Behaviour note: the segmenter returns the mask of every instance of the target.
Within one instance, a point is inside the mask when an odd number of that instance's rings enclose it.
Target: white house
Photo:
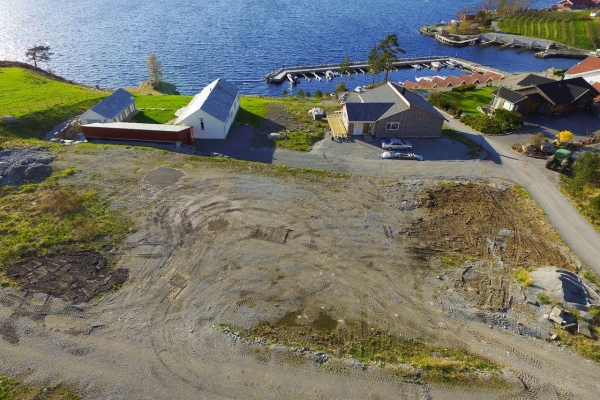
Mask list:
[[[240,97],[239,90],[232,84],[220,78],[212,82],[193,98],[187,107],[177,110],[176,114],[177,118],[175,124],[187,125],[193,127],[194,139],[225,139],[234,120],[239,109],[240,103]]]
[[[117,90],[87,111],[80,116],[81,124],[84,125],[93,123],[116,122],[121,122],[130,120],[138,111],[135,106],[133,95],[122,89]]]
[[[600,82],[600,58],[594,56],[590,56],[585,59],[568,70],[564,73],[564,79],[567,79],[580,77],[584,79],[592,85],[596,83]]]

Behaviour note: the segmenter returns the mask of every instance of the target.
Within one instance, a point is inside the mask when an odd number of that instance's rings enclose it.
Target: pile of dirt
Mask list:
[[[125,283],[129,276],[129,270],[121,268],[114,270],[108,268],[106,259],[98,253],[90,251],[59,254],[51,254],[22,261],[8,268],[7,273],[8,277],[18,282],[24,289],[35,292],[44,293],[73,302],[86,302],[98,294]]]
[[[571,268],[569,261],[553,241],[551,232],[546,225],[540,222],[540,212],[521,196],[514,187],[503,187],[499,188],[489,185],[467,183],[469,184],[446,184],[428,191],[422,199],[422,204],[430,212],[430,217],[415,221],[410,233],[418,237],[421,242],[419,247],[412,248],[415,255],[428,254],[469,256],[476,259],[492,261],[499,266],[507,268],[527,267],[532,268],[552,266],[567,268]]]
[[[17,186],[32,182],[38,183],[43,181],[52,173],[53,169],[49,164],[54,160],[54,156],[48,153],[42,151],[24,150],[17,150],[13,151],[0,151],[0,185],[6,185]]]

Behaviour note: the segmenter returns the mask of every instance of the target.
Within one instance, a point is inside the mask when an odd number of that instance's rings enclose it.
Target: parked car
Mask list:
[[[392,138],[390,139],[386,139],[382,141],[382,143],[381,147],[389,151],[392,150],[412,150],[412,144],[408,141],[404,140],[404,141],[396,138]]]
[[[386,151],[382,153],[381,154],[381,158],[384,159],[404,159],[422,161],[423,157],[419,155],[412,153],[407,153],[390,151]]]

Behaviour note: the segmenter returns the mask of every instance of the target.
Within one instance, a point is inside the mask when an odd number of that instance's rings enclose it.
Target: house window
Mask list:
[[[388,122],[386,126],[386,129],[389,130],[398,130],[399,128],[399,123],[397,122]]]
[[[205,130],[204,122],[202,118],[200,118],[200,126],[201,130]]]

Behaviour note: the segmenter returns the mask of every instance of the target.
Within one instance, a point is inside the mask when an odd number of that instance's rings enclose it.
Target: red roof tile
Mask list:
[[[566,73],[572,75],[579,74],[596,70],[600,70],[600,58],[594,56],[590,56],[573,67],[569,69]]]

